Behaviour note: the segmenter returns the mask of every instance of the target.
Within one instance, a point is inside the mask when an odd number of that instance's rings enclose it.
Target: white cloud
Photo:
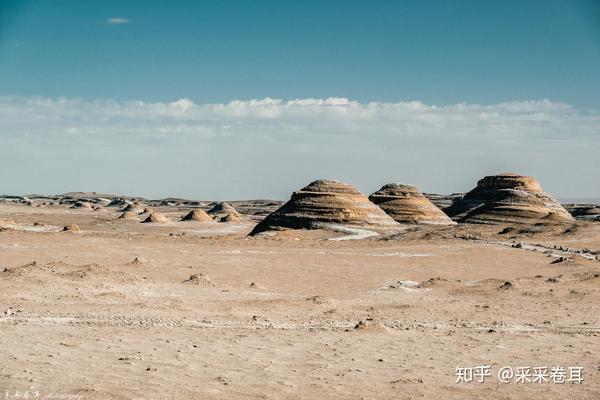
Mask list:
[[[164,178],[160,193],[207,197],[282,196],[313,178],[329,177],[347,180],[369,190],[389,181],[403,181],[416,184],[429,191],[450,192],[468,189],[481,175],[509,170],[535,175],[548,188],[563,196],[600,196],[600,184],[584,177],[600,174],[596,151],[600,146],[600,114],[582,111],[570,105],[547,100],[506,102],[493,105],[460,104],[437,106],[417,102],[359,102],[343,98],[279,100],[270,98],[234,101],[216,104],[197,104],[186,98],[171,102],[158,102],[98,100],[92,101],[68,98],[0,97],[0,159],[0,170],[4,169],[4,180],[19,189],[30,178],[18,167],[27,161],[29,168],[45,168],[44,172],[55,172],[55,182],[69,181],[75,190],[88,181],[94,191],[104,182],[120,183],[118,190],[143,194],[159,188],[148,188],[143,181],[148,174]],[[180,188],[183,179],[203,181],[191,194]],[[50,184],[53,180],[39,179],[32,180],[30,192],[42,190],[34,184]],[[74,172],[68,168],[75,161],[82,164]]]
[[[125,18],[119,17],[112,17],[107,19],[107,23],[112,25],[125,24],[126,24],[130,23],[130,20]]]

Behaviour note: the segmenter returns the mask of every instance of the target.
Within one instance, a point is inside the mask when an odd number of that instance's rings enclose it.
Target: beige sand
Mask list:
[[[303,231],[277,233],[266,237],[246,238],[253,223],[225,224],[194,222],[143,224],[119,218],[117,209],[99,213],[60,206],[34,207],[0,204],[0,221],[8,221],[0,231],[0,307],[0,354],[0,391],[37,390],[41,394],[79,394],[81,399],[474,399],[597,399],[600,392],[600,266],[592,251],[600,249],[600,224],[581,222],[576,230],[547,233],[525,232],[516,239],[497,234],[499,227],[458,226],[413,228],[390,239],[326,240],[342,233]],[[584,384],[500,384],[494,374],[503,365],[515,367],[548,365],[583,366]],[[493,376],[484,383],[456,384],[455,367],[491,364]],[[564,262],[541,252],[556,245],[565,246],[554,253],[568,257]],[[82,231],[74,235],[59,232],[67,223],[76,223]],[[158,208],[174,222],[182,211]],[[591,249],[578,257],[568,249]],[[516,248],[509,245],[513,240],[523,243]]]

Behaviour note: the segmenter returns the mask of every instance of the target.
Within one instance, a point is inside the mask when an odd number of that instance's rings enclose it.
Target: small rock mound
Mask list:
[[[149,263],[149,261],[141,257],[136,257],[130,262],[126,264],[129,265],[144,265]]]
[[[192,284],[204,286],[215,286],[214,282],[212,282],[210,278],[204,273],[196,273],[191,275],[188,279],[184,280],[183,283],[190,284]]]
[[[306,298],[306,301],[311,302],[315,304],[325,304],[329,303],[328,299],[325,297],[318,295],[314,295],[316,296],[313,296]]]
[[[515,174],[501,174],[485,177],[478,182],[477,187],[456,201],[443,211],[456,221],[472,223],[499,224],[515,223],[520,224],[530,224],[534,222],[572,222],[573,218],[554,198],[542,191],[540,185],[534,178]]]
[[[76,224],[71,223],[64,226],[62,230],[64,232],[80,232],[80,227]]]
[[[513,286],[512,282],[506,281],[498,288],[502,290],[507,290],[512,288]]]
[[[213,222],[213,218],[206,213],[206,212],[200,209],[193,209],[187,214],[181,218],[181,221],[187,221],[208,222]]]
[[[167,223],[171,221],[163,214],[155,211],[154,211],[149,214],[147,218],[142,221],[142,223]]]
[[[219,222],[224,223],[236,223],[241,221],[240,215],[239,214],[229,213],[224,216],[222,216],[219,220]]]
[[[369,200],[381,208],[396,221],[401,223],[424,224],[438,224],[447,225],[456,224],[447,215],[438,208],[414,186],[395,183],[384,185],[381,189],[369,196]]]
[[[234,207],[229,204],[225,202],[220,202],[216,204],[206,213],[211,214],[209,215],[224,216],[228,214],[233,214],[239,217],[241,215]]]
[[[368,198],[351,185],[337,181],[327,180],[316,180],[300,190],[293,193],[290,200],[259,223],[250,234],[255,235],[264,231],[286,228],[297,229],[316,229],[326,227],[327,224],[338,224],[362,227],[381,228],[397,227],[399,223],[395,221],[380,208],[370,202]]]
[[[132,211],[125,211],[127,212],[123,212],[119,217],[119,219],[138,220],[138,214]]]

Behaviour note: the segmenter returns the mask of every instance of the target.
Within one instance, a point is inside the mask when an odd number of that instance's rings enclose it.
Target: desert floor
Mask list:
[[[573,254],[563,261],[530,247],[511,248],[512,241],[590,250],[600,250],[600,224],[580,223],[576,229],[540,233],[532,229],[515,238],[497,234],[499,227],[466,226],[410,229],[391,237],[335,241],[336,233],[297,231],[256,238],[245,237],[252,227],[250,219],[241,224],[180,222],[157,226],[118,219],[116,211],[75,210],[57,206],[41,208],[3,203],[0,207],[0,337],[0,399],[38,391],[38,398],[121,399],[480,399],[597,399],[600,395],[600,262]],[[496,373],[502,367],[582,366],[584,383],[500,383]],[[471,367],[490,364],[491,374],[484,383],[456,383],[456,366]],[[74,222],[82,228],[80,233],[59,232],[64,224]],[[194,280],[185,282],[194,274],[205,274]],[[177,209],[166,213],[182,215]]]

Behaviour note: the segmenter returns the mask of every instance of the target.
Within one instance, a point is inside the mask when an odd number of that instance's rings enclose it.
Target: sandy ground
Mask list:
[[[0,308],[0,353],[0,400],[19,393],[39,393],[37,398],[122,399],[475,399],[597,399],[600,395],[600,262],[575,255],[562,262],[541,251],[512,247],[512,241],[595,251],[600,249],[600,224],[582,223],[569,233],[525,234],[515,238],[497,234],[498,228],[464,227],[431,227],[408,230],[391,238],[371,237],[359,240],[328,240],[343,233],[297,231],[258,238],[245,237],[252,227],[250,219],[241,224],[175,223],[158,226],[116,219],[116,211],[74,210],[56,206],[45,208],[0,204],[0,234]],[[500,383],[496,373],[502,367],[583,366],[583,383]],[[491,375],[484,382],[456,383],[456,368],[491,365]],[[58,232],[67,223],[78,223],[81,233]],[[189,282],[192,274],[205,274]]]

